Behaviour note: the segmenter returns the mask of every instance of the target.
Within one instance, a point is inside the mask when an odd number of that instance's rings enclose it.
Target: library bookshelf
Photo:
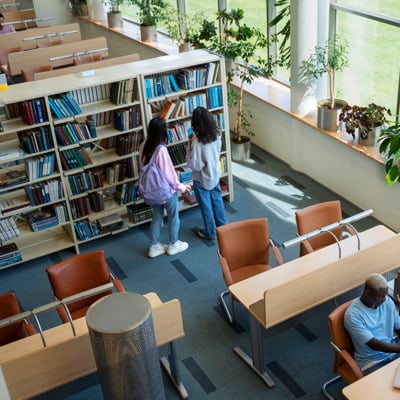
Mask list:
[[[164,115],[168,124],[169,138],[167,147],[182,182],[191,183],[191,172],[186,163],[186,149],[191,131],[190,121],[192,109],[200,105],[206,107],[213,113],[223,135],[223,147],[221,153],[221,184],[226,201],[233,201],[233,187],[230,156],[230,144],[224,63],[219,57],[202,50],[197,50],[177,56],[166,56],[98,69],[91,74],[73,74],[15,85],[0,94],[1,107],[0,160],[0,268],[6,268],[62,249],[73,248],[79,255],[79,246],[87,241],[126,230],[151,220],[151,209],[142,202],[137,184],[139,171],[138,152],[140,142],[146,137],[148,121],[156,115]],[[180,196],[180,210],[196,206],[193,196],[188,199]]]

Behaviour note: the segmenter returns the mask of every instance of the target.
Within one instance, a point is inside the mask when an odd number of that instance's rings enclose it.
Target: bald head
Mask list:
[[[365,284],[366,288],[367,288],[373,291],[378,291],[381,289],[385,289],[389,286],[385,278],[381,274],[377,273],[373,273],[366,279]]]

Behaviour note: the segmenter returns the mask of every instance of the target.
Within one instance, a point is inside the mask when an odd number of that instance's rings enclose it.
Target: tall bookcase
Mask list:
[[[221,129],[223,140],[221,159],[223,196],[229,201],[233,201],[233,187],[230,156],[230,144],[224,62],[220,58],[205,51],[198,50],[176,56],[165,56],[97,70],[90,73],[69,75],[15,85],[0,94],[2,131],[0,135],[0,268],[9,267],[66,248],[73,248],[79,254],[79,246],[86,241],[125,230],[151,219],[149,209],[142,201],[137,187],[138,173],[138,146],[147,133],[146,127],[152,116],[163,115],[167,119],[169,135],[168,149],[181,180],[190,182],[190,172],[185,161],[186,149],[191,132],[190,119],[193,108],[200,105],[209,108]],[[181,197],[181,210],[196,204]]]

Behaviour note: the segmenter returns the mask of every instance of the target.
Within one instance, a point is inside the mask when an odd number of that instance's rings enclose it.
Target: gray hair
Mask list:
[[[367,278],[365,282],[365,286],[374,291],[378,291],[378,290],[387,288],[388,284],[384,276],[378,273],[373,273]]]

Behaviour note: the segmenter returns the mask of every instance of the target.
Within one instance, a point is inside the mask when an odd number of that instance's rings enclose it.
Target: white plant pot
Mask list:
[[[111,28],[121,28],[122,26],[122,13],[120,12],[113,12],[115,13],[109,12],[107,15],[108,27]]]
[[[343,106],[348,103],[342,100],[335,99],[334,107],[333,109],[329,107],[330,101],[328,100],[323,100],[318,102],[317,115],[317,123],[318,127],[324,130],[331,131],[337,131],[339,127],[339,114],[341,113]]]
[[[241,143],[237,143],[233,141],[231,141],[231,157],[233,161],[248,161],[251,157],[251,143],[250,138],[241,136],[243,137],[241,138],[246,140]]]
[[[359,129],[358,136],[358,142],[360,145],[367,146],[375,146],[377,145],[377,141],[381,133],[381,126],[378,126],[366,133],[362,132],[361,133]]]
[[[157,28],[156,26],[140,25],[141,39],[141,41],[146,42],[157,42]]]

